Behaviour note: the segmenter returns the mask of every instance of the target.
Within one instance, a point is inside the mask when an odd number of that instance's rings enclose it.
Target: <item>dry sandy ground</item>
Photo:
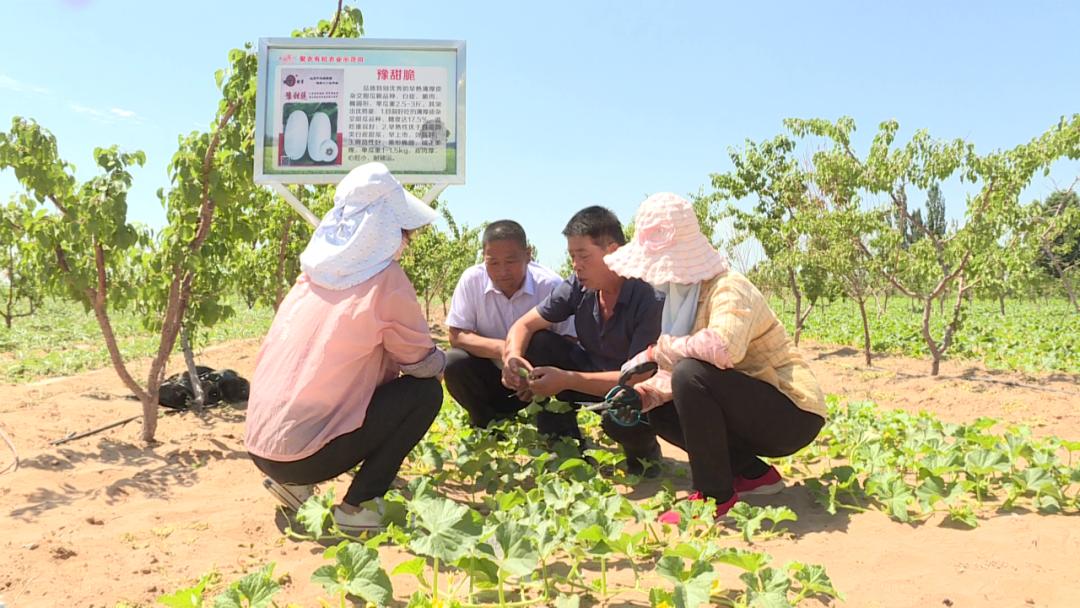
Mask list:
[[[153,605],[156,596],[190,584],[213,569],[228,581],[270,560],[292,579],[278,599],[311,607],[323,593],[308,578],[322,562],[322,546],[285,539],[280,530],[283,520],[242,449],[243,412],[229,408],[213,409],[200,418],[192,414],[163,416],[158,429],[159,445],[148,448],[139,443],[137,422],[55,448],[47,442],[138,413],[139,404],[123,398],[125,391],[110,368],[74,377],[0,388],[0,427],[12,438],[22,459],[20,469],[0,476],[0,597],[10,607]],[[789,536],[759,544],[781,563],[790,559],[823,564],[851,607],[954,606],[1080,606],[1080,517],[1026,513],[993,516],[971,532],[940,526],[938,520],[916,527],[893,522],[880,513],[827,515],[799,485],[771,499],[792,507],[801,517]],[[926,377],[928,362],[894,357],[879,359],[874,370],[861,368],[861,356],[852,349],[810,344],[804,347],[827,392],[913,411],[925,409],[954,422],[986,415],[1030,424],[1037,433],[1080,439],[1080,376],[1035,377],[989,372],[977,364],[946,362],[943,375],[991,378],[996,382]],[[199,363],[233,368],[250,377],[257,342],[243,341],[206,350]],[[382,558],[388,571],[405,556],[385,547]],[[406,597],[411,580],[393,577],[398,597]],[[7,448],[0,444],[0,469],[11,461]],[[666,455],[684,461],[685,456],[669,445]]]

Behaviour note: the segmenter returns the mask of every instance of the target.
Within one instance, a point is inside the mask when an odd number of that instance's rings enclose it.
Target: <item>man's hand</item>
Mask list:
[[[529,376],[528,386],[534,395],[542,397],[551,397],[568,388],[567,383],[567,372],[558,368],[547,366],[541,366],[533,369]]]
[[[527,378],[532,370],[532,366],[527,360],[522,357],[516,356],[510,356],[505,359],[502,371],[502,384],[506,387],[513,390],[518,393],[520,399],[523,391],[530,389]]]

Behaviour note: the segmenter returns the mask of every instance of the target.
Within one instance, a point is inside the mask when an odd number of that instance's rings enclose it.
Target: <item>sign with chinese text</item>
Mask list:
[[[404,41],[388,40],[283,38],[260,40],[256,113],[255,181],[259,183],[337,183],[352,168],[371,161],[382,162],[404,183],[464,184],[465,86],[465,43],[460,41]]]

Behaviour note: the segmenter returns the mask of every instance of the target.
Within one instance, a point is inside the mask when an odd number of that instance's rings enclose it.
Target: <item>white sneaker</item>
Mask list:
[[[295,511],[315,493],[315,484],[292,484],[280,483],[268,477],[263,480],[263,487],[288,509]]]
[[[346,513],[339,506],[335,506],[333,512],[333,518],[339,530],[348,534],[355,535],[371,531],[382,531],[385,527],[382,522],[384,509],[382,498],[377,498],[372,501],[374,508],[360,507],[360,510],[354,513]]]

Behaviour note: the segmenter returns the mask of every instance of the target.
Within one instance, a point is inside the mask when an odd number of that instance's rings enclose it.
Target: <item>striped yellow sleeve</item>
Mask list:
[[[749,344],[752,338],[752,329],[755,319],[763,310],[764,302],[755,292],[748,282],[744,284],[733,277],[725,277],[718,282],[709,301],[709,316],[708,329],[712,330],[724,344],[733,366],[738,364],[745,356]]]

